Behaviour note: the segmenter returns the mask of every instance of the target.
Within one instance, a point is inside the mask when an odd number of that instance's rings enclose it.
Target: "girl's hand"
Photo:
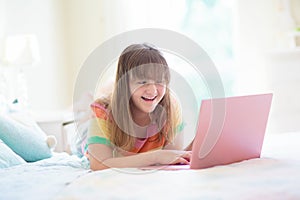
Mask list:
[[[156,164],[164,165],[169,164],[189,164],[189,163],[191,156],[191,151],[187,151],[171,150],[158,150],[153,152],[154,154],[154,160]]]

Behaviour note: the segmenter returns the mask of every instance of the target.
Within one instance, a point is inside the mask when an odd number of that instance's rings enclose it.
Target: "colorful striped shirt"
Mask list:
[[[111,130],[111,126],[112,120],[110,119],[110,115],[104,105],[94,102],[91,106],[94,114],[94,117],[90,119],[90,123],[88,132],[87,145],[86,147],[91,144],[104,144],[112,147],[113,146],[110,140],[109,141]],[[166,144],[166,139],[164,136],[159,139],[160,135],[156,124],[152,124],[145,128],[147,132],[146,134],[150,136],[142,139],[136,137],[135,146],[129,151],[132,153],[138,153],[145,152],[158,149],[162,149]],[[181,132],[183,129],[182,117],[180,107],[178,103],[172,103],[172,109],[174,109],[174,115],[173,119],[175,120],[176,128],[176,134]]]

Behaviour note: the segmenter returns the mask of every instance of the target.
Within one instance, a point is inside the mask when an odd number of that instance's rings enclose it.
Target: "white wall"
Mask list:
[[[110,20],[108,13],[113,16],[113,7],[107,11],[108,1],[90,0],[86,1],[74,0],[42,0],[44,1],[34,0],[25,1],[19,0],[0,0],[0,45],[6,37],[4,36],[19,34],[35,34],[38,38],[41,56],[41,60],[35,68],[24,70],[27,79],[29,102],[30,107],[35,110],[43,110],[64,109],[72,105],[72,101],[74,84],[78,71],[90,52],[102,42],[105,34],[109,34],[106,29],[108,27],[117,27],[113,24],[109,24]],[[0,53],[3,48],[0,48]],[[113,28],[107,30],[113,30]]]
[[[272,92],[274,96],[268,128],[268,132],[278,132],[295,131],[300,130],[300,110],[299,108],[300,96],[298,92],[300,89],[300,51],[289,47],[289,41],[287,35],[290,31],[290,23],[289,19],[285,14],[283,15],[281,11],[284,1],[276,0],[254,0],[250,1],[246,0],[237,0],[235,12],[236,17],[235,44],[235,53],[237,60],[236,70],[239,72],[236,87],[236,94],[246,94]],[[296,16],[296,24],[300,23],[299,19],[300,7],[299,0],[291,1],[292,16]]]
[[[298,0],[290,0],[291,2],[291,9],[293,18],[296,20],[296,23],[299,28],[300,25],[300,10],[299,12],[300,6],[300,1]]]
[[[69,82],[67,74],[65,51],[65,45],[63,31],[62,16],[63,12],[59,0],[46,0],[42,1],[36,0],[25,1],[15,0],[1,0],[1,9],[6,12],[0,12],[5,16],[0,18],[1,32],[2,39],[6,36],[20,34],[35,34],[38,38],[41,56],[41,60],[35,68],[25,70],[28,86],[29,104],[34,109],[56,109],[64,107],[69,103],[65,96],[69,89],[69,88],[63,86]]]
[[[69,86],[68,100],[71,106],[72,101],[73,91],[77,75],[83,63],[87,58],[90,53],[98,46],[103,42],[104,34],[104,24],[106,19],[104,17],[103,1],[95,0],[82,1],[80,0],[66,0],[62,2],[64,10],[64,30],[66,46],[67,58],[67,64],[69,68],[69,72],[68,74],[70,78],[68,88]]]
[[[6,15],[5,4],[6,6],[5,0],[0,0],[0,38],[3,38],[4,32],[4,28],[6,20]],[[0,49],[1,51],[2,49],[0,47]],[[2,50],[1,52],[2,55]]]
[[[235,19],[236,19],[235,26],[235,55],[237,63],[236,69],[238,72],[236,88],[236,93],[248,93],[261,92],[265,91],[265,87],[264,61],[264,56],[265,52],[273,48],[275,25],[274,0],[266,0],[262,1],[256,0],[251,1],[243,0],[236,0]]]

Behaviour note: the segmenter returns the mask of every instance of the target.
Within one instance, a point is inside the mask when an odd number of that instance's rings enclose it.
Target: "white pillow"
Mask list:
[[[24,159],[23,159],[13,151],[0,139],[0,168],[5,168],[9,167],[26,163]]]

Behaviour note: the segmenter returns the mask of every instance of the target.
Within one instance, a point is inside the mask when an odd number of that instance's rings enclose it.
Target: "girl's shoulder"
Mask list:
[[[95,116],[95,117],[104,119],[108,119],[109,115],[109,104],[107,100],[103,99],[97,99],[97,100],[93,102],[90,106]]]

